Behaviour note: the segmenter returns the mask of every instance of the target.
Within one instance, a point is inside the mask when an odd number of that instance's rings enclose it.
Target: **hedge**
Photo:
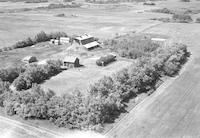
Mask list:
[[[31,88],[33,84],[37,83],[38,84],[51,77],[57,74],[61,71],[61,61],[57,60],[59,61],[49,60],[51,61],[47,61],[47,65],[37,65],[35,64],[31,65],[22,73],[14,80],[13,84],[16,88],[16,90],[20,90],[18,91],[25,90]]]
[[[68,37],[68,35],[66,33],[62,32],[53,32],[48,34],[43,31],[39,32],[38,34],[36,34],[34,38],[32,38],[28,37],[27,39],[20,41],[17,42],[17,43],[10,47],[5,47],[1,49],[0,48],[0,52],[7,51],[14,49],[27,47],[37,44],[37,43],[49,41],[51,39],[53,39],[63,37]]]

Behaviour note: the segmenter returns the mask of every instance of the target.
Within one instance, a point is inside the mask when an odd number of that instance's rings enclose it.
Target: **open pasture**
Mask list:
[[[139,4],[134,5],[134,4],[121,4],[117,6],[102,6],[98,8],[93,8],[92,6],[88,6],[80,8],[68,8],[45,10],[39,10],[27,11],[11,13],[0,13],[0,47],[5,47],[13,45],[16,42],[25,38],[34,36],[34,35],[42,30],[46,32],[60,31],[64,31],[68,34],[80,34],[87,33],[95,36],[101,38],[110,38],[118,34],[122,34],[131,31],[137,31],[149,27],[158,23],[159,22],[149,20],[149,17],[152,16],[158,17],[159,16],[149,12],[143,13],[144,11],[156,7],[150,7]],[[11,4],[11,9],[15,7],[23,8],[23,6]],[[65,17],[57,17],[54,15],[65,13]],[[6,9],[10,7],[8,3],[8,7],[4,6]]]

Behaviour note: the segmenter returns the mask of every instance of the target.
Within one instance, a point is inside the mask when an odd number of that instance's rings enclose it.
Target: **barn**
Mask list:
[[[79,58],[70,56],[66,56],[63,61],[63,66],[66,67],[70,68],[79,67],[80,66],[79,62]]]

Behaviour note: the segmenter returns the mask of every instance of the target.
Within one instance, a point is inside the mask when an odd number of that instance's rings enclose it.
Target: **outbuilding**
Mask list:
[[[81,45],[88,50],[90,50],[100,46],[100,43],[96,41],[94,37],[90,35],[86,34],[84,34],[84,35],[76,37],[74,40],[80,45]]]
[[[151,38],[151,40],[152,42],[160,45],[161,46],[166,46],[166,39],[162,38]]]
[[[37,58],[34,56],[27,56],[23,58],[22,61],[23,62],[28,63],[37,62]]]
[[[66,67],[70,68],[79,67],[80,66],[79,62],[79,58],[70,56],[66,56],[63,61],[63,66]]]
[[[62,44],[66,44],[70,43],[70,38],[68,37],[60,37],[60,43]]]

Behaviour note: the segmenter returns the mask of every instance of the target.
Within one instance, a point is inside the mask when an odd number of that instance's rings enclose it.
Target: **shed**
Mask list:
[[[65,44],[70,42],[70,38],[68,37],[60,37],[60,42],[61,44]]]
[[[56,40],[58,39],[54,40],[54,44],[56,45],[60,45],[60,40]]]
[[[63,61],[63,66],[66,67],[71,67],[69,68],[74,67],[79,67],[80,66],[79,62],[79,58],[70,56],[66,56]]]
[[[22,61],[23,62],[28,63],[37,62],[37,58],[34,56],[27,56],[23,58]]]
[[[151,38],[151,41],[154,43],[156,43],[162,46],[166,46],[166,39],[162,38]]]

